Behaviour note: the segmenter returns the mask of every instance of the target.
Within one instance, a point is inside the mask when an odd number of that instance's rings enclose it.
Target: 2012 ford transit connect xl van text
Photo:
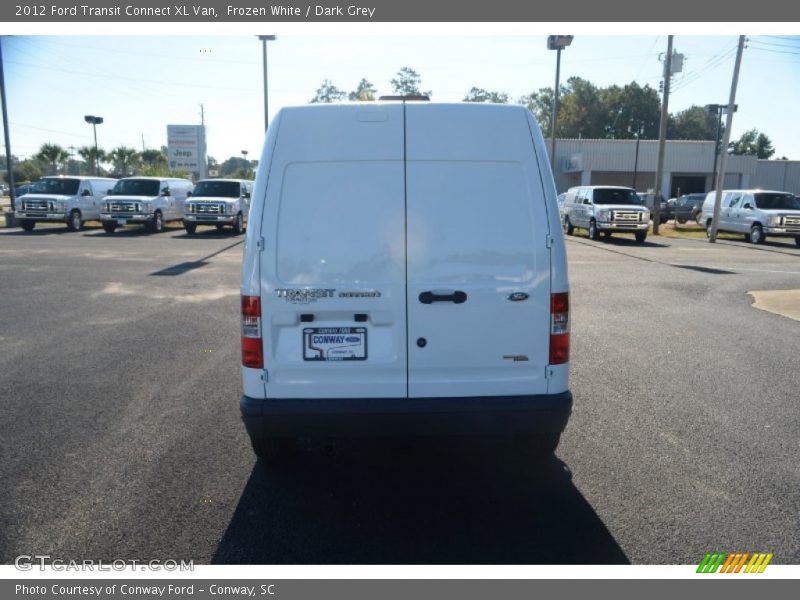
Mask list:
[[[526,109],[514,106],[395,102],[364,105],[308,106],[282,109],[271,123],[256,178],[245,245],[241,288],[243,388],[241,412],[256,454],[269,460],[298,438],[404,434],[501,434],[516,437],[538,451],[553,452],[569,417],[573,398],[568,390],[569,324],[567,264],[553,180],[539,127]]]

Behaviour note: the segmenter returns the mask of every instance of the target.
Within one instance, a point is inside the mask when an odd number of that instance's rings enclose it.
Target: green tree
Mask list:
[[[134,148],[119,146],[109,153],[108,158],[112,163],[114,176],[119,177],[124,177],[132,175],[135,171],[140,162],[140,156]]]
[[[396,78],[390,80],[393,91],[396,95],[408,96],[421,95],[431,97],[432,91],[420,92],[421,77],[416,71],[408,67],[403,67],[398,72]]]
[[[34,181],[42,177],[43,173],[37,161],[27,159],[19,162],[15,162],[12,167],[15,186],[27,182]],[[7,171],[3,177],[6,183],[10,183]]]
[[[224,177],[241,178],[243,173],[248,173],[252,175],[253,162],[245,159],[245,158],[233,156],[223,162],[219,167],[219,176]]]
[[[690,140],[714,140],[717,134],[717,117],[716,113],[710,113],[703,107],[694,105],[669,117],[667,129],[667,139]],[[724,130],[724,123],[720,130],[720,136]]]
[[[351,101],[373,101],[376,99],[375,95],[377,91],[373,84],[366,79],[362,78],[360,82],[359,82],[355,91],[349,93],[348,98]]]
[[[167,165],[167,155],[162,150],[152,149],[145,149],[140,155],[140,159],[144,168],[152,168]]]
[[[551,129],[551,121],[553,102],[553,88],[540,88],[539,90],[519,98],[517,103],[526,106],[531,112],[539,124],[545,136],[549,136]]]
[[[599,115],[603,121],[599,125],[602,129],[605,137],[615,139],[634,139],[639,131],[641,139],[654,139],[658,137],[660,114],[660,101],[657,91],[648,85],[640,86],[635,81],[622,87],[615,85],[599,89],[599,98],[604,114]]]
[[[312,103],[330,103],[342,101],[347,96],[346,92],[336,87],[330,80],[325,79],[317,90],[314,97],[309,101]]]
[[[763,133],[759,132],[755,129],[750,129],[742,134],[739,139],[732,143],[731,147],[733,155],[754,155],[761,159],[769,159],[775,152],[771,140]]]
[[[96,161],[98,165],[107,160],[107,154],[101,147],[96,150],[94,146],[85,146],[78,149],[78,155],[82,158],[85,163],[85,172],[88,173],[94,174]]]
[[[507,104],[509,101],[509,95],[503,92],[489,91],[476,87],[472,87],[463,99],[464,102],[489,103]]]
[[[58,174],[59,168],[69,159],[69,155],[68,151],[59,145],[46,143],[40,147],[38,152],[34,155],[34,159],[40,161],[46,165],[48,174],[53,175]]]

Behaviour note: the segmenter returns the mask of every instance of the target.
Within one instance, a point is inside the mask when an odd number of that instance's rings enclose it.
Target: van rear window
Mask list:
[[[371,286],[379,282],[395,281],[403,277],[404,243],[403,162],[344,162],[295,163],[288,166],[284,174],[277,224],[277,276],[283,283],[299,285],[324,284],[326,288],[336,285]]]

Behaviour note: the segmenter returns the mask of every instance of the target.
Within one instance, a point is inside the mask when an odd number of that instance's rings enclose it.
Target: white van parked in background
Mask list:
[[[718,231],[743,234],[745,240],[757,244],[763,243],[767,236],[784,237],[793,237],[797,246],[800,246],[800,199],[788,192],[751,189],[749,190],[723,190],[718,223]],[[702,208],[702,218],[706,226],[707,235],[710,235],[716,192],[708,192]]]
[[[637,242],[642,243],[646,240],[650,221],[650,214],[643,201],[632,188],[613,186],[581,186],[568,189],[563,211],[563,226],[566,233],[571,236],[576,228],[587,229],[589,239],[598,240],[601,232],[606,240],[616,233],[634,233]]]
[[[85,221],[99,220],[103,198],[118,180],[109,178],[72,176],[45,177],[33,183],[30,192],[22,196],[18,200],[15,216],[21,228],[26,231],[33,230],[37,222],[58,222],[65,223],[70,231],[79,231]]]
[[[218,231],[222,231],[223,227],[228,226],[232,227],[234,234],[239,235],[243,232],[247,222],[252,191],[253,182],[248,180],[228,179],[208,179],[199,181],[194,189],[192,198],[186,202],[183,224],[187,233],[194,234],[198,225],[215,225]]]
[[[438,104],[399,102],[283,108],[271,123],[257,172],[244,253],[242,281],[242,416],[258,457],[277,458],[300,437],[412,434],[503,434],[523,442],[523,448],[553,452],[570,415],[568,286],[566,254],[547,151],[536,121],[524,107],[482,104]]]
[[[152,232],[161,232],[165,222],[182,220],[184,215],[184,206],[194,187],[191,180],[165,177],[130,177],[119,180],[103,201],[103,209],[101,219],[104,230],[108,233],[113,233],[117,227],[129,224],[145,224]]]

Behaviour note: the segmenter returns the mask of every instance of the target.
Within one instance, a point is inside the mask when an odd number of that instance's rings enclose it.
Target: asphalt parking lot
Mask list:
[[[95,227],[78,233],[38,228],[32,234],[0,229],[0,392],[4,414],[0,422],[0,562],[9,563],[19,554],[47,554],[59,559],[193,559],[200,563],[574,563],[697,564],[707,550],[774,552],[776,563],[800,563],[800,393],[800,321],[752,308],[747,291],[800,288],[800,248],[779,241],[757,248],[738,242],[719,243],[651,237],[643,246],[626,239],[594,243],[583,237],[567,238],[571,281],[573,415],[555,458],[540,465],[529,465],[507,449],[468,440],[357,442],[309,452],[300,468],[272,471],[257,465],[237,413],[240,394],[238,284],[243,239],[209,230],[192,237],[175,228],[156,236],[130,228],[109,237]]]

